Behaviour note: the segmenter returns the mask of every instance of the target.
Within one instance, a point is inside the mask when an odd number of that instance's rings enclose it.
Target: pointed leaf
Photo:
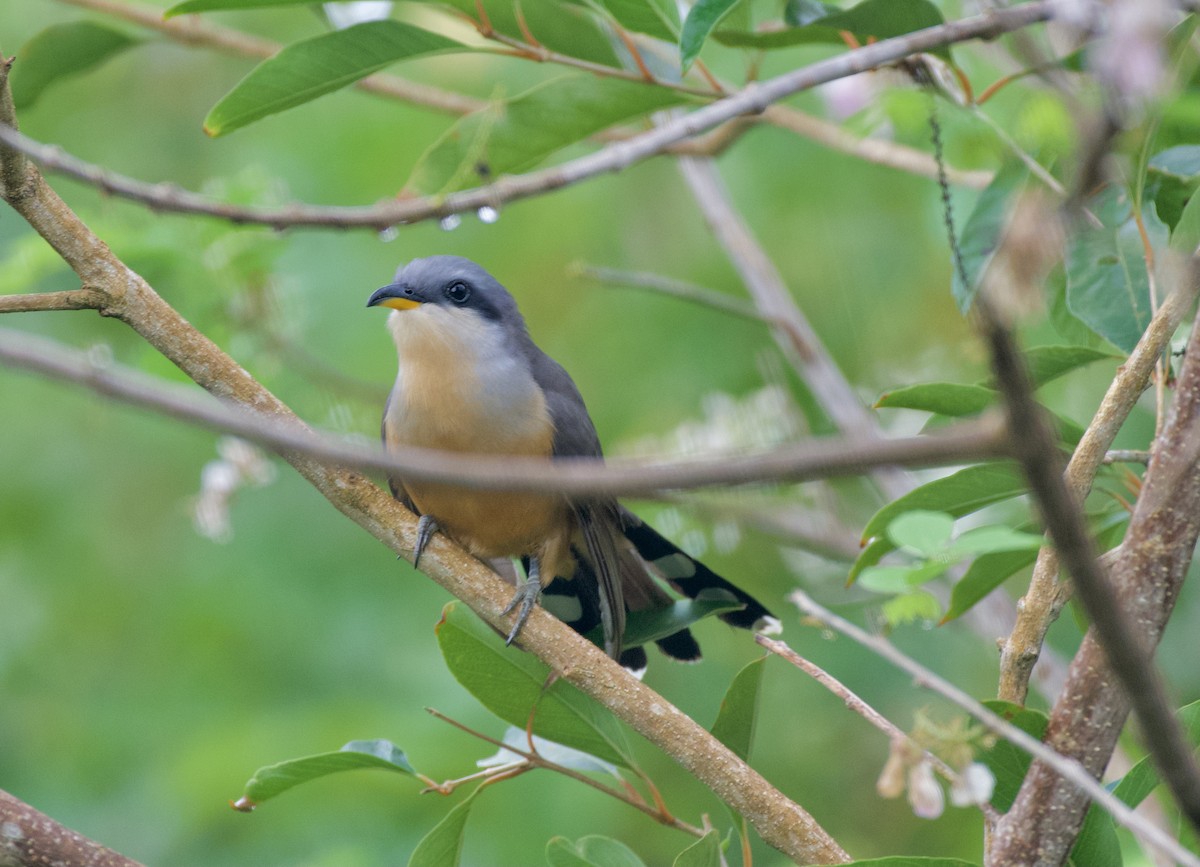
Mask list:
[[[672,867],[721,867],[721,839],[719,833],[714,829],[709,831],[698,841],[685,849],[675,858]]]
[[[257,66],[213,107],[204,123],[205,132],[213,136],[223,135],[270,115],[299,105],[349,85],[400,60],[453,50],[468,50],[463,45],[440,35],[397,21],[383,20],[363,23],[291,44]]]
[[[1122,867],[1123,859],[1114,821],[1107,811],[1093,803],[1088,808],[1084,822],[1068,856],[1067,863],[1070,867]]]
[[[245,785],[244,798],[251,803],[247,806],[257,805],[303,783],[332,774],[346,771],[366,769],[381,769],[409,775],[416,774],[403,752],[386,740],[350,741],[338,751],[296,758],[258,769]]]
[[[744,760],[748,759],[757,723],[758,700],[766,657],[761,657],[746,665],[734,678],[724,696],[716,719],[711,730],[713,736]]]
[[[969,283],[964,287],[957,269],[953,269],[952,294],[960,310],[965,313],[972,304],[982,279],[1001,241],[1015,200],[1028,179],[1029,171],[1022,162],[1014,161],[1004,165],[980,195],[962,230],[959,244]]]
[[[607,710],[566,681],[559,678],[549,689],[542,690],[551,670],[534,657],[514,647],[506,647],[501,637],[479,621],[465,605],[451,603],[443,609],[443,616],[436,629],[439,645],[447,665],[454,677],[486,707],[506,722],[524,729],[532,714],[534,734],[624,766],[630,766],[630,747],[623,728]]]
[[[911,553],[926,557],[932,557],[944,550],[949,542],[954,530],[954,518],[944,512],[916,509],[899,514],[887,527],[887,535],[896,546]]]
[[[574,843],[563,837],[552,838],[547,844],[546,856],[549,867],[645,867],[644,862],[630,849],[624,844],[616,840],[598,835],[584,836]]]
[[[1151,318],[1149,286],[1142,235],[1123,194],[1110,191],[1096,208],[1104,224],[1100,229],[1088,226],[1073,234],[1067,253],[1067,303],[1072,313],[1092,329],[1124,352],[1131,352]],[[1158,218],[1152,206],[1147,206],[1143,214],[1143,223],[1153,249],[1161,250],[1167,245],[1168,229]]]
[[[1033,347],[1025,351],[1024,357],[1031,378],[1035,387],[1040,387],[1080,367],[1102,360],[1118,360],[1120,356],[1109,351],[1076,345],[1053,345]]]
[[[1200,180],[1200,145],[1179,145],[1160,152],[1152,156],[1148,162],[1147,168],[1151,172],[1167,175],[1186,182],[1192,182]]]
[[[851,586],[857,581],[865,569],[875,566],[885,555],[896,549],[894,545],[885,535],[873,539],[866,545],[848,571],[846,586]]]
[[[169,7],[163,14],[163,18],[170,18],[178,15],[214,11],[255,9],[282,6],[298,6],[311,4],[313,0],[186,0]]]
[[[995,402],[998,393],[984,386],[942,382],[934,382],[898,388],[883,394],[875,403],[876,408],[905,408],[925,411],[953,417],[959,417],[977,414]]]
[[[474,799],[482,789],[481,787],[473,790],[463,801],[452,808],[449,812],[417,845],[408,862],[408,867],[457,867],[460,863],[465,833],[465,827]]]
[[[11,87],[14,104],[19,110],[32,105],[44,90],[59,80],[77,75],[97,66],[128,48],[139,44],[139,40],[120,31],[91,21],[79,21],[49,26],[30,39],[19,49],[11,74]]]
[[[1160,778],[1149,756],[1141,758],[1114,786],[1114,794],[1131,807],[1136,807],[1160,784]],[[1186,705],[1177,712],[1188,741],[1195,745],[1200,745],[1200,700]]]
[[[953,587],[948,609],[941,622],[946,623],[962,615],[1014,574],[1034,562],[1037,556],[1037,550],[1017,550],[984,554],[975,559],[959,581]]]
[[[1031,763],[1031,755],[1001,738],[988,750],[981,754],[980,759],[992,772],[996,783],[991,802],[992,806],[1002,813],[1007,812],[1014,800]],[[984,701],[985,706],[1022,730],[1041,741],[1049,720],[1044,713],[999,700]]]
[[[681,67],[685,72],[692,65],[709,35],[716,26],[732,9],[741,0],[697,0],[689,12],[683,24],[680,40]]]
[[[783,48],[801,44],[824,43],[844,45],[843,31],[853,34],[860,43],[889,38],[944,23],[944,19],[936,6],[927,0],[866,0],[848,10],[832,12],[808,25],[767,32],[752,32],[721,28],[712,34],[713,39],[726,46],[759,49]],[[946,58],[950,57],[949,48],[941,48],[932,52]]]
[[[975,554],[980,555],[989,553],[1015,551],[1036,552],[1044,543],[1043,537],[1032,533],[1026,533],[1001,525],[990,525],[976,528],[965,532],[951,543],[950,550],[956,554]]]
[[[675,4],[654,0],[597,0],[609,12],[622,28],[654,37],[672,43],[678,39],[680,28],[678,14]]]
[[[499,175],[528,169],[560,149],[580,141],[612,124],[680,103],[687,98],[668,88],[588,75],[568,75],[547,81],[517,96],[462,118],[431,146],[419,160],[405,188],[416,194],[448,193],[490,180]]]
[[[739,602],[721,599],[675,600],[667,607],[635,612],[628,612],[625,629],[622,639],[622,646],[628,648],[650,643],[678,632],[705,618],[743,609],[745,605]],[[598,627],[586,636],[600,647],[603,641],[602,629]]]
[[[978,510],[988,505],[1023,494],[1026,489],[1024,479],[1016,466],[1010,463],[996,463],[971,466],[921,486],[880,509],[869,521],[863,532],[863,537],[868,539],[881,536],[894,519],[903,513],[919,509],[945,512],[956,518]]]

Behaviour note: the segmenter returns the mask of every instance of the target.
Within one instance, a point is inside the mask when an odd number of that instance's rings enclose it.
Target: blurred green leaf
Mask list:
[[[784,10],[784,20],[790,27],[802,27],[813,23],[832,14],[840,12],[837,7],[815,0],[787,0]]]
[[[1086,225],[1071,236],[1067,254],[1067,303],[1072,313],[1092,329],[1124,352],[1130,352],[1140,338],[1151,317],[1148,276],[1141,232],[1121,194],[1111,190],[1096,209],[1105,225],[1099,228]],[[1143,223],[1153,250],[1161,250],[1167,245],[1168,229],[1158,218],[1151,205],[1143,211]]]
[[[1148,162],[1147,167],[1150,172],[1168,175],[1186,182],[1192,182],[1200,180],[1200,145],[1179,145],[1153,155]]]
[[[443,610],[443,616],[436,629],[439,646],[448,667],[456,680],[486,707],[506,722],[522,728],[528,726],[532,714],[532,730],[537,735],[623,766],[631,765],[629,744],[620,723],[607,710],[566,681],[559,678],[549,689],[542,690],[551,670],[533,656],[513,647],[506,647],[501,637],[477,619],[465,605],[450,602]]]
[[[915,509],[898,515],[887,527],[887,535],[898,548],[926,557],[932,557],[943,551],[949,542],[954,530],[954,518],[945,512]]]
[[[382,769],[413,776],[416,772],[409,763],[404,753],[387,740],[351,741],[338,751],[292,759],[258,769],[244,787],[244,797],[256,806],[296,786],[331,774],[364,769]]]
[[[1032,533],[1026,533],[1001,525],[990,525],[971,529],[958,536],[949,547],[954,553],[975,554],[979,555],[1000,552],[1017,551],[1036,552],[1044,543],[1043,537]]]
[[[690,68],[713,29],[741,0],[697,0],[690,10],[683,24],[680,40],[680,54],[681,68],[685,71]]]
[[[1076,345],[1051,345],[1033,347],[1025,351],[1024,358],[1035,387],[1040,387],[1074,370],[1097,361],[1119,359],[1119,356],[1109,351]]]
[[[952,294],[960,310],[965,313],[972,304],[981,281],[1002,239],[1013,203],[1028,179],[1029,171],[1022,162],[1014,161],[1006,164],[997,172],[992,181],[981,193],[961,232],[959,244],[969,284],[964,286],[957,268],[952,269]]]
[[[1147,756],[1139,760],[1115,785],[1114,794],[1131,807],[1136,807],[1160,784],[1160,778],[1151,758]],[[1182,707],[1177,713],[1187,739],[1194,745],[1200,745],[1200,700]]]
[[[936,623],[942,615],[941,607],[935,596],[926,591],[920,590],[894,596],[882,603],[881,609],[887,622],[893,626],[898,626],[912,622]]]
[[[645,867],[644,863],[632,850],[617,840],[597,835],[584,836],[574,843],[563,837],[552,838],[547,844],[546,856],[549,867]]]
[[[678,38],[680,27],[677,9],[673,3],[663,2],[656,0],[597,0],[624,29],[648,35],[669,42],[675,42]]]
[[[719,833],[713,828],[698,841],[684,849],[674,860],[672,867],[721,867],[721,841]]]
[[[761,657],[744,666],[732,681],[721,703],[718,715],[711,729],[713,736],[744,760],[748,759],[752,745],[757,721],[758,701],[766,657]]]
[[[993,773],[996,783],[991,802],[992,806],[1002,813],[1009,810],[1031,763],[1031,755],[1005,740],[999,739],[991,748],[980,755],[980,759]],[[1041,741],[1049,720],[1044,713],[999,700],[984,701],[985,706],[1026,733]]]
[[[948,560],[930,560],[914,566],[877,566],[864,569],[858,577],[858,583],[866,589],[879,593],[901,594],[910,592],[915,588],[943,574],[953,563]]]
[[[865,0],[849,10],[831,13],[805,26],[765,32],[753,32],[719,29],[712,35],[715,40],[727,46],[760,49],[784,48],[802,44],[825,43],[844,45],[842,31],[848,31],[864,44],[873,38],[879,40],[896,36],[944,23],[944,19],[937,7],[927,0]],[[951,57],[948,48],[941,48],[931,52],[946,58]]]
[[[846,585],[849,586],[855,583],[866,568],[874,566],[887,554],[896,549],[894,545],[886,536],[880,536],[869,541],[850,568],[847,577]]]
[[[1037,556],[1037,550],[1022,550],[1002,551],[980,555],[974,560],[962,577],[952,588],[948,609],[941,622],[946,623],[962,615],[1018,571],[1033,563]]]
[[[11,74],[11,88],[14,105],[19,109],[32,105],[48,87],[59,81],[79,74],[99,65],[119,53],[141,41],[119,30],[90,21],[79,21],[49,26],[32,37],[18,50]]]
[[[493,179],[501,174],[524,171],[556,152],[620,121],[680,103],[687,98],[669,88],[589,75],[567,75],[540,84],[526,92],[460,119],[426,151],[416,165],[405,189],[418,194],[448,193]]]
[[[988,505],[1023,494],[1026,489],[1020,471],[1011,462],[970,466],[917,488],[880,509],[868,522],[862,534],[864,539],[874,539],[883,536],[887,528],[895,518],[904,513],[918,509],[945,512],[956,518],[978,510]],[[896,547],[889,542],[889,551]]]
[[[628,612],[625,631],[622,638],[622,645],[627,648],[647,644],[675,633],[707,617],[742,609],[744,604],[734,601],[719,599],[703,599],[697,600],[685,599],[675,601],[667,607],[642,611]],[[599,646],[602,642],[602,629],[598,627],[586,636]]]
[[[1200,195],[1193,194],[1188,199],[1172,232],[1169,245],[1171,249],[1185,256],[1190,256],[1200,245]]]
[[[164,11],[163,18],[169,18],[183,14],[190,14],[210,11],[255,9],[282,6],[290,6],[311,5],[314,0],[185,0],[170,7]]]
[[[400,60],[452,50],[468,50],[462,44],[434,33],[398,21],[384,20],[363,23],[291,44],[257,66],[212,108],[204,123],[204,130],[211,136],[224,135],[270,115],[299,105],[349,85]]]
[[[460,863],[465,833],[466,823],[474,800],[483,787],[477,787],[460,803],[454,806],[440,822],[423,838],[419,841],[408,862],[408,867],[457,867]]]
[[[997,392],[980,385],[972,385],[944,382],[932,382],[903,387],[884,393],[875,403],[875,408],[905,408],[925,411],[953,417],[959,417],[977,414],[993,403],[997,397]]]

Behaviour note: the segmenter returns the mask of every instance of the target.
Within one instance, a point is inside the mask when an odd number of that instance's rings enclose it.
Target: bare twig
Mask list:
[[[4,791],[0,791],[0,867],[44,867],[48,865],[70,865],[74,867],[142,867],[138,863],[75,832]]]
[[[621,285],[650,291],[693,303],[743,318],[766,323],[771,322],[754,304],[743,299],[702,286],[652,273],[627,271],[576,262],[570,269],[572,273],[602,283]]]
[[[652,494],[657,491],[707,485],[806,479],[862,472],[876,465],[954,463],[1004,455],[1006,438],[993,419],[924,437],[900,440],[855,441],[847,437],[792,445],[759,455],[662,463],[587,459],[498,458],[424,449],[385,450],[319,435],[295,422],[220,403],[198,400],[190,390],[162,384],[142,374],[111,364],[97,364],[91,356],[49,340],[0,328],[0,361],[65,381],[83,384],[97,392],[183,420],[234,434],[269,446],[282,453],[300,453],[333,465],[383,471],[418,480],[448,482],[486,489],[544,491],[580,496],[591,494]]]
[[[602,792],[643,812],[659,823],[698,837],[704,836],[705,831],[679,819],[669,811],[652,806],[633,793],[606,786],[580,772],[552,761],[535,751],[524,750],[482,733],[432,708],[425,708],[431,715],[485,742],[519,756],[531,765],[553,771]]]
[[[886,661],[909,674],[917,686],[930,689],[966,711],[990,731],[1030,754],[1054,770],[1074,791],[1099,804],[1113,816],[1114,820],[1141,838],[1148,840],[1160,847],[1179,863],[1193,867],[1200,867],[1200,858],[1184,849],[1181,844],[1141,817],[1096,781],[1079,761],[1060,754],[991,711],[967,694],[903,653],[882,637],[871,635],[821,606],[801,591],[794,591],[789,598],[807,615],[869,649]],[[998,861],[997,864],[1033,864],[1037,859]]]
[[[84,288],[74,290],[37,294],[8,295],[0,296],[0,313],[97,309],[103,304],[103,295]]]
[[[232,206],[168,186],[146,184],[108,172],[25,137],[11,129],[0,127],[0,142],[35,157],[46,169],[71,175],[112,193],[141,202],[161,211],[196,213],[240,223],[255,223],[282,229],[293,226],[360,227],[381,230],[398,225],[491,207],[560,189],[609,172],[620,171],[669,149],[675,144],[744,114],[759,114],[774,103],[794,93],[840,78],[890,64],[911,54],[974,39],[986,39],[1045,20],[1051,16],[1052,0],[1033,0],[1020,6],[951,22],[877,42],[749,86],[739,92],[627,140],[557,166],[500,179],[490,185],[440,196],[385,201],[369,206],[322,207],[295,203],[278,208]]]
[[[1102,463],[1108,465],[1115,463],[1125,463],[1148,464],[1151,455],[1150,451],[1142,450],[1118,449],[1120,450],[1110,450],[1105,453]]]
[[[1074,496],[1082,501],[1090,491],[1094,478],[1118,432],[1148,384],[1158,359],[1167,347],[1174,333],[1195,302],[1200,285],[1200,262],[1193,260],[1175,292],[1161,304],[1135,348],[1119,369],[1067,465],[1064,476]],[[1054,549],[1045,546],[1039,553],[1028,590],[1018,610],[1017,620],[1002,648],[999,698],[1022,704],[1027,693],[1029,676],[1038,658],[1046,633],[1070,597],[1070,585],[1058,582],[1059,560]]]

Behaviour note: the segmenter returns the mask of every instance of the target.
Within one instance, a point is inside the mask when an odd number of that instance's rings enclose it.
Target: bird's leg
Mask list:
[[[425,514],[420,516],[418,523],[416,539],[413,552],[413,567],[417,567],[423,552],[433,536],[439,529],[437,522],[432,516]]]
[[[512,600],[502,613],[507,614],[516,609],[517,613],[516,621],[506,640],[506,645],[511,645],[522,629],[541,593],[540,568],[540,558],[536,556],[530,558],[527,578],[518,587]]]

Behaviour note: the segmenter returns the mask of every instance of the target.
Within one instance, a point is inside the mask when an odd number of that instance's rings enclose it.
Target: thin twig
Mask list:
[[[743,299],[702,286],[652,273],[628,271],[581,263],[577,263],[569,267],[570,273],[602,283],[614,284],[647,290],[714,309],[740,317],[770,324],[773,322],[753,304]]]
[[[553,771],[597,790],[641,811],[662,824],[682,831],[697,837],[703,837],[705,831],[679,819],[668,810],[651,806],[642,799],[634,794],[609,787],[580,772],[552,761],[534,750],[524,750],[482,733],[428,706],[425,710],[436,718],[453,726],[478,739],[519,756],[531,765]]]
[[[628,494],[650,495],[659,490],[761,481],[798,481],[830,475],[856,474],[880,465],[957,463],[1004,455],[1006,436],[993,420],[965,425],[930,436],[891,440],[841,438],[799,443],[754,456],[736,456],[664,463],[586,459],[495,458],[424,449],[384,450],[318,435],[300,424],[211,401],[200,402],[189,389],[160,383],[147,376],[114,364],[97,364],[94,357],[51,340],[0,328],[0,361],[60,380],[81,384],[103,394],[189,422],[232,433],[281,451],[304,454],[333,465],[388,472],[412,479],[446,482],[487,489],[556,492],[575,496]]]
[[[103,305],[104,298],[102,294],[85,289],[81,289],[35,294],[8,295],[0,296],[0,313],[4,313],[98,309]]]
[[[1033,0],[1020,6],[950,22],[868,45],[758,83],[630,139],[551,168],[506,177],[486,186],[439,196],[384,201],[375,205],[330,207],[294,204],[277,208],[232,206],[172,187],[147,184],[103,170],[0,126],[0,142],[30,155],[49,170],[65,173],[112,193],[141,202],[159,210],[202,214],[239,223],[256,223],[280,229],[295,226],[356,227],[379,229],[491,207],[560,189],[609,172],[620,171],[669,149],[672,145],[745,114],[757,114],[789,95],[843,77],[887,65],[911,54],[974,39],[986,39],[1048,19],[1052,13],[1052,0]]]
[[[875,653],[883,659],[913,677],[915,685],[932,690],[969,713],[987,729],[1044,762],[1085,795],[1108,811],[1118,823],[1167,852],[1179,863],[1193,867],[1200,867],[1200,859],[1162,831],[1145,820],[1093,778],[1078,761],[1063,756],[985,707],[973,698],[899,650],[884,638],[871,635],[821,606],[801,591],[794,591],[789,597],[804,614],[846,636]]]
[[[757,633],[754,638],[758,644],[792,664],[807,674],[829,691],[842,700],[847,709],[859,715],[893,741],[905,741],[922,754],[935,770],[948,782],[956,783],[960,776],[956,770],[929,750],[922,747],[898,726],[890,721],[836,678],[814,663],[798,654],[784,642]],[[991,823],[999,819],[999,814],[987,803],[977,805]]]

